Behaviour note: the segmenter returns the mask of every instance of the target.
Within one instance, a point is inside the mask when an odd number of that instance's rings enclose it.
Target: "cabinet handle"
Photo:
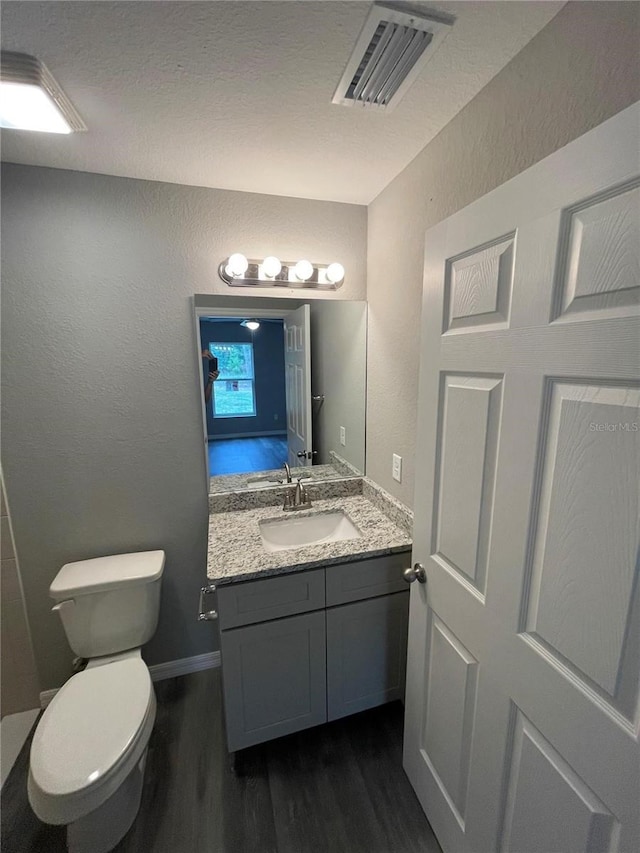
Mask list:
[[[403,572],[403,579],[410,584],[417,580],[420,584],[425,584],[427,580],[426,572],[423,565],[417,561],[413,567],[406,568]]]
[[[204,597],[214,593],[216,589],[215,584],[210,584],[212,585],[202,587],[200,591],[199,602],[198,621],[212,621],[218,619],[218,614],[216,610],[204,611]]]

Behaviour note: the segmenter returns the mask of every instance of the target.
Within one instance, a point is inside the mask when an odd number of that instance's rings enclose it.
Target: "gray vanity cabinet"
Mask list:
[[[327,627],[327,716],[329,721],[355,713],[397,699],[402,699],[404,695],[408,617],[408,595],[406,591],[328,609],[326,613]]]
[[[223,662],[223,682],[228,749],[233,751],[325,722],[327,718],[326,699],[326,632],[324,610],[221,632],[221,651]]]
[[[410,563],[408,552],[220,586],[216,593],[219,618],[223,689],[228,749],[232,752],[403,697],[404,690],[409,593],[401,573]]]

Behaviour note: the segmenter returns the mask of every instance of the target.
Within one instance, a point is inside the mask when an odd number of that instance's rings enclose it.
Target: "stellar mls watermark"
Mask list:
[[[596,432],[636,432],[640,431],[640,422],[634,421],[629,421],[627,422],[607,422],[599,423],[591,422],[589,425],[589,430]]]

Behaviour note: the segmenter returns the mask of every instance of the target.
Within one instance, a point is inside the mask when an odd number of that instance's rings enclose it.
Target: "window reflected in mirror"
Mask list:
[[[366,303],[325,299],[312,300],[200,296],[194,297],[201,359],[202,402],[207,464],[212,492],[251,488],[270,488],[286,482],[285,462],[290,466],[293,479],[300,477],[306,481],[358,476],[364,474],[365,448],[366,340]]]

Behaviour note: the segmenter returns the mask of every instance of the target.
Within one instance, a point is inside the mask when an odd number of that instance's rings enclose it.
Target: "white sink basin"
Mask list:
[[[361,533],[342,510],[301,517],[289,517],[285,519],[259,521],[259,527],[263,545],[266,551],[270,552],[296,549],[327,542],[347,540],[360,537]]]

